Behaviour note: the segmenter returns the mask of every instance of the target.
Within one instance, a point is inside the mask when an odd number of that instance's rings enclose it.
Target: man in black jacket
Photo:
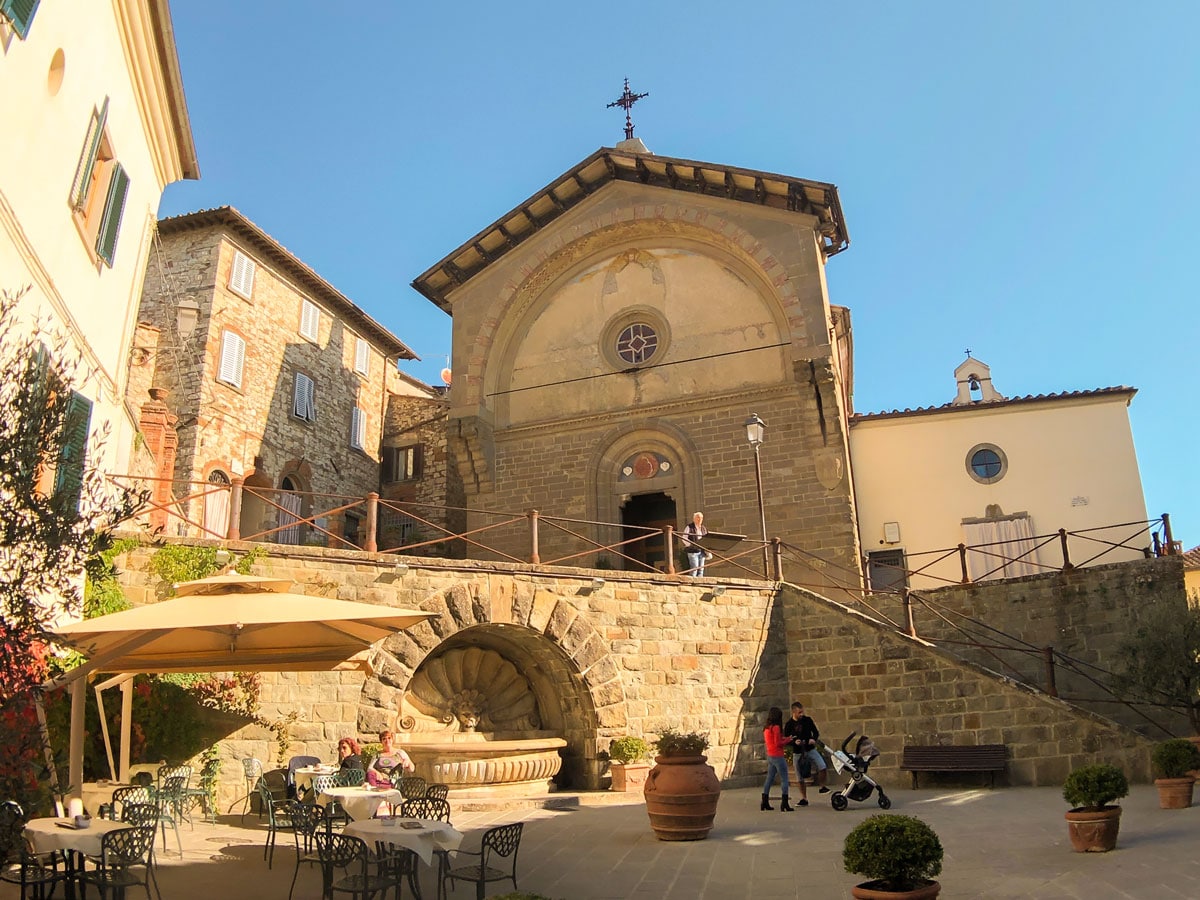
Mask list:
[[[819,786],[819,793],[827,793],[827,765],[817,746],[819,731],[813,719],[805,715],[803,704],[798,701],[791,705],[791,718],[783,725],[783,735],[785,739],[790,739],[793,747],[793,758],[798,778],[801,797],[798,806],[808,806],[806,794],[806,779],[812,767],[816,768],[816,782]]]

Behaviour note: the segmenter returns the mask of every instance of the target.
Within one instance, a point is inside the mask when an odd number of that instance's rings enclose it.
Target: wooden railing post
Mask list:
[[[378,506],[379,496],[378,492],[370,492],[367,496],[366,519],[366,535],[363,548],[368,552],[376,552],[378,547],[377,540]]]
[[[1053,697],[1058,697],[1056,682],[1056,674],[1055,667],[1054,650],[1052,646],[1046,646],[1043,650],[1045,660],[1046,688],[1048,694]]]
[[[1065,528],[1060,528],[1058,532],[1060,539],[1061,549],[1063,560],[1062,571],[1068,571],[1073,569],[1074,567],[1070,560],[1068,546],[1068,535]]]
[[[668,525],[663,528],[667,573],[672,575],[676,574],[674,543],[674,530],[673,525]]]
[[[227,538],[231,541],[240,541],[240,521],[242,508],[244,479],[236,475],[232,480],[230,488],[229,519]]]
[[[773,558],[775,579],[778,583],[784,581],[782,565],[782,540],[778,537],[774,537],[772,541]]]
[[[970,583],[967,562],[967,549],[965,544],[961,543],[958,546],[961,571],[961,583],[965,584]]]
[[[529,520],[530,532],[530,543],[531,547],[530,562],[536,564],[540,563],[538,525],[538,512],[535,508],[527,511],[527,516]]]
[[[905,588],[902,591],[902,600],[904,611],[907,632],[910,637],[916,638],[917,636],[911,598],[909,589]]]

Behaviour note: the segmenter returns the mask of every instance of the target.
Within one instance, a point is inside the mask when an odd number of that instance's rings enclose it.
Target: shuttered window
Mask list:
[[[256,272],[256,263],[240,251],[235,251],[231,267],[229,283],[230,289],[242,297],[248,300],[252,299],[253,284]]]
[[[301,320],[299,332],[302,336],[314,342],[319,341],[320,311],[318,307],[305,298],[302,302]]]
[[[245,355],[245,342],[242,337],[231,331],[223,331],[222,336],[222,342],[220,362],[217,379],[234,387],[240,388],[242,384]]]
[[[27,37],[29,29],[40,0],[0,0],[0,12],[8,19],[17,35],[23,39]]]
[[[117,241],[130,182],[128,175],[120,164],[114,164],[97,236],[96,253],[109,267],[113,266]]]
[[[415,480],[421,476],[422,462],[422,447],[418,445],[404,447],[388,447],[383,450],[383,479],[385,483],[391,483]]]
[[[366,416],[365,411],[360,408],[356,407],[352,409],[351,424],[350,446],[355,449],[363,450],[366,439]]]
[[[93,111],[86,135],[84,144],[71,188],[70,201],[72,208],[78,211],[83,211],[90,193],[93,177],[106,125],[109,102],[107,96],[99,109]]]
[[[315,381],[306,374],[297,372],[295,376],[294,391],[293,413],[296,417],[309,422],[315,421],[316,416],[315,407]]]
[[[365,376],[369,374],[370,349],[368,342],[360,337],[356,339],[355,366],[355,371],[360,374]]]
[[[55,469],[54,499],[65,509],[78,510],[83,479],[92,404],[85,396],[73,391],[68,402],[63,434],[63,442]]]

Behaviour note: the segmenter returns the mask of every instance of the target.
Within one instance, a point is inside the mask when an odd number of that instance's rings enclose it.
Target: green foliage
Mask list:
[[[654,745],[659,755],[672,756],[701,755],[709,746],[709,739],[707,733],[691,732],[680,732],[672,728],[663,729]]]
[[[1184,602],[1158,601],[1140,610],[1137,627],[1118,649],[1118,666],[1121,686],[1142,700],[1153,703],[1170,703],[1186,714],[1194,734],[1200,735],[1200,607]]]
[[[148,567],[149,571],[161,579],[167,586],[167,596],[174,596],[174,584],[200,579],[216,573],[220,568],[217,558],[217,548],[177,545],[165,545],[155,552],[150,559]]]
[[[368,769],[373,761],[378,757],[382,749],[382,744],[378,742],[373,742],[360,745],[360,757],[364,769]]]
[[[267,557],[267,550],[261,545],[256,545],[243,555],[234,566],[233,570],[239,574],[245,575],[249,575],[254,564],[259,560]]]
[[[21,292],[0,291],[0,488],[0,706],[0,797],[18,800],[28,811],[42,810],[51,790],[35,705],[48,672],[46,647],[52,643],[49,624],[61,614],[78,615],[83,605],[78,581],[112,545],[111,530],[144,504],[146,495],[111,485],[89,460],[99,458],[108,427],[88,431],[86,398],[77,391],[77,355],[63,338],[47,336],[40,322],[22,321]]]
[[[98,560],[90,567],[84,590],[84,618],[91,618],[125,610],[131,607],[123,592],[118,580],[118,574],[115,564],[116,557],[140,545],[134,538],[123,538],[113,542],[111,546],[98,554]]]
[[[918,818],[893,814],[877,814],[868,818],[852,829],[844,840],[843,861],[847,872],[856,873],[881,884],[883,890],[898,891],[912,890],[922,882],[935,878],[942,871],[943,849],[938,837],[931,827]]]
[[[206,809],[211,813],[215,814],[217,808],[216,803],[216,793],[221,774],[222,764],[219,745],[212,744],[200,753],[199,787],[205,792]]]
[[[1064,784],[1063,797],[1073,808],[1092,809],[1099,809],[1112,804],[1114,800],[1124,797],[1128,794],[1128,782],[1123,772],[1115,766],[1108,764],[1097,764],[1077,768],[1069,774]]]
[[[630,736],[623,736],[614,740],[610,745],[608,752],[610,760],[617,763],[626,764],[638,762],[647,758],[650,752],[650,746],[642,737]]]
[[[1200,769],[1200,748],[1185,738],[1175,738],[1157,744],[1152,752],[1152,766],[1158,778],[1185,778],[1190,770]]]

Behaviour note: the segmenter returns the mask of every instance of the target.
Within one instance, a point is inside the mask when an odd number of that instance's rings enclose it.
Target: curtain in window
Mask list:
[[[230,494],[228,490],[220,491],[214,490],[204,497],[204,525],[206,537],[224,539],[228,533],[230,506]],[[214,488],[221,482],[210,482],[210,487]]]
[[[279,504],[282,508],[279,512],[279,526],[287,526],[277,533],[277,543],[288,544],[296,545],[301,543],[301,525],[292,523],[301,521],[301,497],[297,494],[285,492],[280,494]]]
[[[968,547],[967,560],[969,577],[974,581],[1021,577],[1038,573],[1041,569],[1036,565],[1038,561],[1031,518],[1027,515],[1015,515],[991,520],[976,520],[963,522],[966,543]]]

